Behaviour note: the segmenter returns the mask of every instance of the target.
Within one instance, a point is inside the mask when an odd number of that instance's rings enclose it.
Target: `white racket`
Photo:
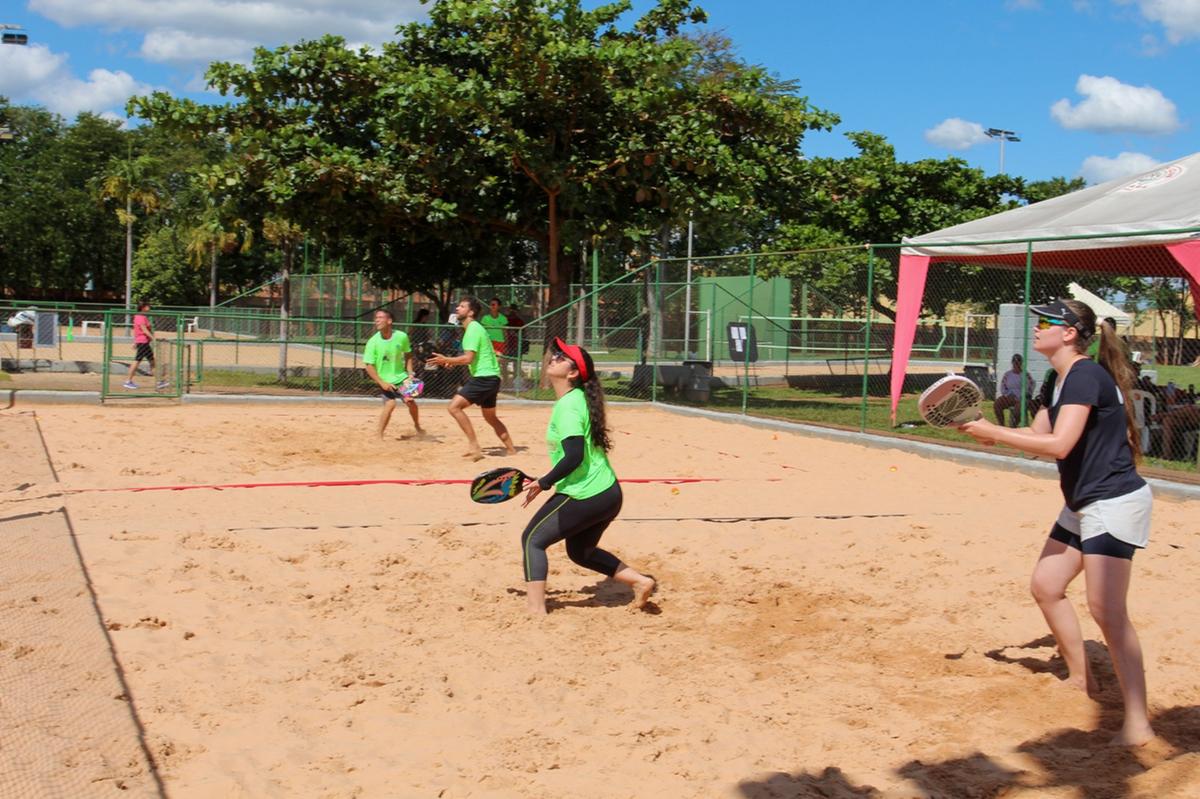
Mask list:
[[[923,419],[929,424],[936,427],[951,427],[982,418],[981,408],[983,395],[979,387],[968,378],[957,375],[949,375],[939,380],[924,391],[918,401],[918,409]]]

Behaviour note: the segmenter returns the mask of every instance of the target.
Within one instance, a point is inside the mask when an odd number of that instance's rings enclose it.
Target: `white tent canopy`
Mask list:
[[[1159,166],[1136,177],[1122,179],[904,240],[899,265],[896,320],[891,373],[892,416],[894,420],[907,368],[929,265],[939,261],[985,264],[1024,270],[1029,260],[1034,268],[1079,273],[1128,274],[1134,257],[1142,274],[1187,279],[1194,297],[1200,297],[1200,152]]]
[[[1073,298],[1086,304],[1094,311],[1098,319],[1111,318],[1115,321],[1118,328],[1130,326],[1134,321],[1132,316],[1075,282],[1068,284],[1068,291]]]
[[[1200,227],[1200,152],[1160,166],[1134,178],[1124,178],[905,240],[903,254],[925,255],[942,260],[972,255],[983,256],[1007,253],[1025,253],[1027,242],[1033,239],[1056,239],[1037,243],[1036,251],[1089,250],[1175,241],[1190,237],[1165,232]],[[1096,238],[1068,240],[1073,236],[1087,236]],[[921,246],[935,244],[954,246]]]

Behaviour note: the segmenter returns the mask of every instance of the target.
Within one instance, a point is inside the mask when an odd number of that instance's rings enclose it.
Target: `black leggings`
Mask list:
[[[622,493],[618,482],[598,495],[581,500],[571,498],[561,493],[554,494],[537,511],[522,534],[522,544],[525,581],[545,581],[548,573],[547,548],[557,542],[565,539],[568,556],[576,564],[611,577],[621,565],[619,559],[598,547],[601,536],[620,511],[622,503]]]

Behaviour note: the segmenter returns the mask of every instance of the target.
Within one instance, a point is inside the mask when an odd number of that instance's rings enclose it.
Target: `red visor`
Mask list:
[[[558,349],[571,359],[576,366],[580,374],[580,379],[585,381],[589,379],[590,375],[589,366],[590,362],[590,358],[584,350],[579,346],[567,344],[563,339],[556,337],[555,342]]]

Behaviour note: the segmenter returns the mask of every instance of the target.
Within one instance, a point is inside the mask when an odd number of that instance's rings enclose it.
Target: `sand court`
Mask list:
[[[543,439],[550,406],[503,406],[500,412],[522,452],[508,459],[472,410],[486,460],[467,464],[461,434],[440,403],[422,409],[427,438],[414,437],[405,414],[395,414],[385,442],[373,441],[375,406],[46,406],[35,411],[46,451],[35,449],[28,406],[0,413],[6,462],[36,470],[9,469],[0,503],[5,548],[19,515],[68,511],[72,528],[43,534],[75,542],[74,576],[86,566],[99,610],[54,657],[72,666],[89,661],[100,682],[123,674],[129,697],[116,701],[127,722],[118,765],[84,757],[41,764],[55,780],[88,779],[88,795],[504,797],[1185,797],[1200,794],[1200,639],[1194,617],[1200,602],[1200,502],[1158,499],[1150,547],[1136,557],[1130,603],[1145,648],[1151,708],[1159,739],[1136,751],[1106,749],[1120,712],[1115,676],[1078,584],[1071,589],[1103,688],[1097,702],[1063,686],[1064,670],[1027,588],[1028,575],[1062,499],[1055,480],[639,407],[611,406],[614,468],[622,478],[715,478],[714,482],[626,484],[623,514],[607,532],[602,545],[660,582],[647,613],[629,610],[630,590],[570,564],[560,544],[550,550],[549,616],[537,622],[525,617],[519,535],[533,509],[471,504],[464,485],[380,485],[169,491],[98,491],[168,485],[395,479],[463,479],[502,463],[539,475],[549,467]],[[42,640],[25,604],[29,569],[15,569],[6,549],[0,567],[8,601],[0,618],[0,678],[29,704],[43,696],[51,716],[5,737],[69,728],[66,698],[91,689],[72,677],[47,687],[25,665]],[[0,796],[38,795],[32,772],[0,768]]]

